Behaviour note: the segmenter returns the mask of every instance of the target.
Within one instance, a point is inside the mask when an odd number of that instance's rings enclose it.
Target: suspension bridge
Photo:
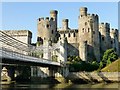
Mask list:
[[[24,43],[16,39],[11,36],[8,35],[2,31],[0,31],[0,56],[1,60],[0,65],[2,65],[2,67],[15,66],[13,67],[19,66],[26,65],[24,66],[29,66],[31,68],[30,73],[31,71],[31,76],[42,76],[41,75],[41,70],[37,70],[38,67],[46,67],[49,71],[49,75],[47,76],[55,76],[55,72],[57,72],[61,73],[60,69],[59,70],[57,69],[56,71],[56,67],[58,68],[63,68],[65,66],[66,56],[65,54],[67,50],[65,48],[64,40],[52,45],[49,44],[49,42],[47,42],[44,44],[37,47],[35,46],[33,46],[29,44]],[[58,56],[57,60],[55,61],[52,60],[52,58],[53,52],[57,52]],[[12,75],[9,76],[15,77],[14,76],[15,72],[15,68],[13,73],[13,69],[12,71]],[[36,53],[42,53],[42,55],[43,57],[36,55]],[[35,71],[39,72],[39,74],[39,75],[38,74],[38,73],[35,73]],[[48,73],[48,70],[47,72],[43,71],[44,73]]]

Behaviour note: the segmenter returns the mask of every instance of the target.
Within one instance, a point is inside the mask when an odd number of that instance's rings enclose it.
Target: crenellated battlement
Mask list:
[[[111,34],[115,34],[118,35],[119,33],[118,34],[118,29],[116,29],[112,28],[110,31]]]
[[[99,28],[100,27],[110,28],[110,24],[106,22],[107,23],[102,22],[99,24]]]
[[[43,21],[44,19],[44,17],[40,17],[42,18],[38,18],[38,21]]]
[[[50,20],[49,17],[46,17],[45,20],[49,21]]]
[[[38,18],[38,22],[39,22],[43,21],[41,22],[45,21],[43,22],[48,21],[51,22],[49,21],[54,20],[48,17],[40,17],[42,18]]]
[[[88,19],[98,19],[100,17],[96,14],[87,14]]]

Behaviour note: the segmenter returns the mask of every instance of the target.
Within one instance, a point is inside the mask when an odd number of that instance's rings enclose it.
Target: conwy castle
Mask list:
[[[64,39],[67,44],[67,48],[66,49],[67,53],[66,56],[78,56],[84,61],[96,59],[99,62],[105,50],[112,48],[116,51],[119,56],[120,54],[120,39],[119,34],[120,36],[119,30],[111,28],[109,23],[100,23],[99,20],[99,16],[96,14],[90,14],[89,15],[88,10],[86,7],[82,7],[78,10],[80,10],[80,14],[78,18],[78,21],[74,21],[79,23],[77,29],[71,29],[68,24],[69,24],[69,19],[63,19],[62,22],[62,27],[60,28],[58,28],[57,21],[58,16],[57,18],[58,11],[54,10],[50,11],[50,17],[42,18],[44,17],[39,18],[37,21],[37,27],[38,29],[37,34],[37,38],[36,47],[40,46],[38,45],[43,45],[47,42],[53,45],[59,41],[59,40]],[[26,30],[22,30],[18,31],[3,31],[10,35],[21,41],[22,41],[28,44],[32,44],[31,42],[32,34],[30,31]]]

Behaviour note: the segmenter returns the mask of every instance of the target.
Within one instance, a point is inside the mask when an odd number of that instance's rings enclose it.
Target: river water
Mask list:
[[[80,89],[87,90],[91,90],[95,89],[96,90],[100,89],[101,90],[105,90],[109,88],[111,90],[111,89],[116,90],[120,90],[120,83],[105,83],[91,84],[74,84],[70,83],[56,84],[33,84],[31,83],[27,84],[29,83],[25,83],[21,84],[23,83],[19,84],[17,83],[15,84],[5,85],[1,85],[2,89],[3,90],[82,90]]]

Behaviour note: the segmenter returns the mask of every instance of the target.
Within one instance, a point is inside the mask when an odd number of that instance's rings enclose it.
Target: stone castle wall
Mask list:
[[[20,41],[27,44],[31,44],[32,34],[29,30],[3,30],[3,32],[7,34]]]
[[[56,31],[59,35],[59,38],[67,38],[68,45],[67,52],[68,50],[68,55],[73,55],[71,56],[77,55],[75,56],[80,56],[81,59],[86,61],[87,59],[92,60],[94,56],[99,62],[102,52],[103,53],[106,49],[113,48],[117,51],[118,55],[120,50],[119,45],[120,40],[118,39],[119,35],[117,30],[115,29],[110,30],[110,24],[108,23],[100,23],[99,25],[99,16],[96,14],[90,14],[86,11],[88,11],[86,7],[81,7],[80,10],[80,14],[78,18],[78,29],[70,29],[69,26],[69,20],[67,19],[63,19],[62,22],[62,28],[55,29],[57,25],[57,21],[55,21],[55,23],[49,21],[50,26],[53,25],[53,26]],[[56,34],[52,34],[52,37],[51,35],[51,33],[45,33],[51,31],[51,29],[46,29],[41,27],[43,26],[38,26],[38,36],[42,38],[45,37],[49,38],[51,37],[54,39],[55,39]],[[57,13],[56,15],[55,10],[52,10],[52,16],[50,11],[50,16],[56,18],[55,20],[57,20]],[[47,21],[43,20],[44,22],[41,22],[41,24],[46,24],[44,23]],[[44,40],[43,41],[44,43]]]

